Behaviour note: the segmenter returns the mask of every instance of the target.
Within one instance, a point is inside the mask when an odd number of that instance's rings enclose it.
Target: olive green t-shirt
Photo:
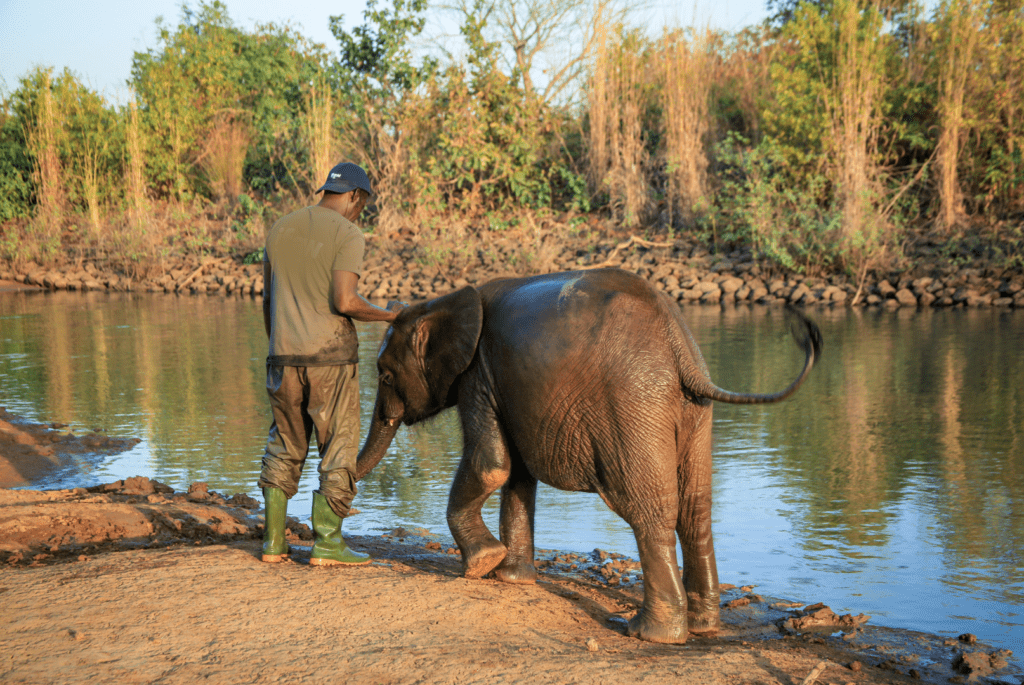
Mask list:
[[[361,276],[365,239],[359,228],[335,211],[317,206],[311,206],[286,215],[275,224],[267,236],[264,258],[272,267],[272,279],[264,286],[270,298],[271,327],[268,362],[281,366],[321,366],[354,363],[358,362],[358,343],[354,325],[350,317],[339,314],[332,303],[332,271],[349,271]]]

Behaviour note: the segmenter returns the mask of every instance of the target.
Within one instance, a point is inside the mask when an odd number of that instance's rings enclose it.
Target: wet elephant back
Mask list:
[[[526,279],[509,279],[481,288],[485,314],[478,359],[480,366],[476,379],[490,396],[515,450],[538,480],[565,490],[600,491],[610,469],[622,467],[621,452],[637,454],[668,447],[656,444],[673,434],[679,408],[679,385],[671,350],[664,338],[664,318],[651,288],[640,278],[617,269],[553,274]]]

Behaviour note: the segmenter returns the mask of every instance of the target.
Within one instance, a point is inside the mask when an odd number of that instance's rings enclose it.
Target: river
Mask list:
[[[998,647],[1024,649],[1024,313],[989,309],[908,311],[810,309],[825,338],[824,359],[794,398],[778,406],[715,406],[714,537],[722,582],[756,585],[758,593],[809,602],[823,601],[839,613],[868,613],[876,624],[953,636],[969,632]],[[59,421],[81,430],[103,427],[111,436],[143,439],[133,450],[51,479],[49,487],[88,485],[138,475],[158,479],[179,490],[198,480],[221,492],[260,495],[255,485],[270,415],[264,387],[266,346],[259,300],[187,296],[58,292],[54,293],[0,293],[0,406],[35,421]],[[361,486],[355,505],[361,512],[346,521],[345,531],[367,533],[414,525],[447,535],[445,512],[449,483],[462,447],[457,415],[450,410],[423,426],[401,429],[387,457]],[[684,310],[717,384],[733,391],[767,392],[783,388],[798,372],[804,357],[792,340],[781,308],[689,307]],[[594,495],[561,492],[541,485],[537,507],[537,547],[587,552],[597,548],[636,556],[631,530]],[[363,431],[368,427],[375,391],[375,354],[384,326],[360,324]],[[316,477],[314,452],[288,512],[307,520]],[[487,524],[497,533],[497,495],[486,504]]]

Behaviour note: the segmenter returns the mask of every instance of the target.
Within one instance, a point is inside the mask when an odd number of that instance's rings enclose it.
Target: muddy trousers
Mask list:
[[[320,456],[319,473],[319,492],[324,495],[333,511],[341,517],[347,516],[356,491],[356,460],[359,446],[360,430],[359,384],[356,365],[304,367],[267,365],[267,388],[273,415],[258,486],[280,488],[290,498],[295,496],[314,428]]]

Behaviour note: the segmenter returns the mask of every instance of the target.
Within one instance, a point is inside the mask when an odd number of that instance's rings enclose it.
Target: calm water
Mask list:
[[[1024,649],[1024,313],[987,311],[861,312],[814,310],[825,339],[825,358],[798,395],[780,406],[715,408],[714,532],[722,581],[757,585],[760,593],[803,601],[823,601],[837,611],[871,614],[873,623],[954,636],[968,631],[1000,647]],[[143,439],[137,447],[50,486],[93,484],[141,474],[181,489],[202,480],[218,491],[259,494],[255,485],[269,418],[264,382],[265,339],[258,300],[92,293],[0,294],[0,405],[33,420],[65,422],[78,429],[105,428],[111,435]],[[389,455],[361,487],[355,506],[362,512],[345,523],[350,532],[375,532],[398,526],[421,526],[446,535],[445,510],[448,486],[462,446],[456,413],[448,412],[424,427],[401,429]],[[785,386],[803,364],[781,311],[691,307],[685,311],[717,383],[731,390],[770,391]],[[542,488],[538,498],[537,545],[586,552],[598,547],[636,556],[631,530],[595,496]],[[382,326],[360,325],[364,432],[374,399],[374,357]],[[306,520],[316,479],[314,452],[289,511]],[[488,501],[488,522],[496,534],[497,496]]]

